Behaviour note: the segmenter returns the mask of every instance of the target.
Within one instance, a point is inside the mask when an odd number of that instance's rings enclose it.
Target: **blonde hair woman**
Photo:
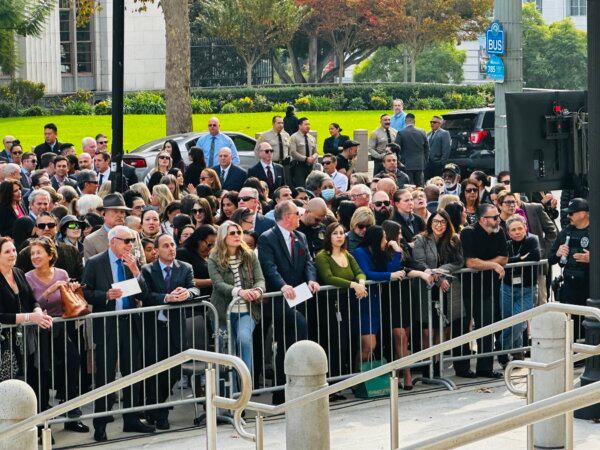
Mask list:
[[[232,310],[231,323],[233,336],[229,336],[235,343],[236,352],[246,364],[252,373],[253,362],[252,347],[252,334],[256,324],[260,319],[261,307],[250,307],[252,303],[259,302],[265,289],[265,282],[257,254],[251,250],[243,240],[243,231],[240,225],[228,220],[219,226],[216,241],[208,259],[208,271],[213,283],[211,302],[217,309],[222,330],[226,332],[227,314],[228,305],[235,299],[239,300]]]
[[[171,155],[166,151],[159,151],[155,159],[155,163],[154,167],[144,178],[144,182],[148,187],[151,191],[155,185],[159,183],[162,176],[167,175],[168,171],[172,168],[173,162]]]
[[[159,214],[163,213],[169,204],[175,201],[173,196],[168,186],[163,184],[157,184],[152,188],[151,205],[157,207]]]
[[[167,186],[171,192],[175,200],[181,200],[183,196],[175,176],[171,174],[167,174],[161,178],[159,184],[163,184]]]
[[[138,182],[130,186],[129,189],[135,192],[140,195],[143,199],[146,205],[149,205],[151,202],[151,193],[146,184],[142,182]]]
[[[105,196],[111,192],[111,181],[105,181],[100,187],[97,193],[97,194],[100,198],[104,199]]]

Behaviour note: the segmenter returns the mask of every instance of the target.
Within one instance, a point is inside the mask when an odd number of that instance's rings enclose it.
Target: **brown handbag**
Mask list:
[[[81,287],[74,291],[67,285],[61,285],[59,288],[60,290],[63,313],[63,318],[69,318],[78,317],[89,314],[90,310],[88,304],[84,298],[83,292]]]

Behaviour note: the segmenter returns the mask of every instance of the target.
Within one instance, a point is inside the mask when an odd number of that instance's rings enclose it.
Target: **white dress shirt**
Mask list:
[[[334,186],[342,192],[346,192],[348,188],[348,177],[344,174],[341,173],[336,170],[330,176],[334,184]]]
[[[277,225],[283,236],[286,243],[286,246],[290,254],[291,257],[292,255],[292,244],[291,240],[290,231],[281,226],[282,225],[277,224]]]

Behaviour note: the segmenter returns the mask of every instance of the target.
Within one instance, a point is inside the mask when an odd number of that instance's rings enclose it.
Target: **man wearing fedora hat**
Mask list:
[[[126,206],[123,196],[119,193],[111,193],[104,197],[102,206],[104,222],[102,227],[85,238],[83,243],[84,247],[84,257],[86,261],[92,257],[107,250],[109,246],[108,233],[112,228],[118,225],[124,225],[125,217],[127,212],[132,210]],[[145,264],[146,262],[140,238],[138,233],[134,231],[136,241],[133,246],[132,252],[139,264]]]

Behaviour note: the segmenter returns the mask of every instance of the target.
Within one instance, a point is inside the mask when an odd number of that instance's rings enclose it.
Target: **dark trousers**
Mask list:
[[[409,177],[411,184],[413,184],[417,186],[423,186],[424,184],[424,175],[423,170],[405,170],[405,171]]]
[[[94,337],[96,370],[95,381],[96,387],[100,387],[115,380],[117,361],[118,360],[121,375],[125,376],[141,369],[141,352],[142,346],[134,318],[127,316],[105,318],[106,322],[102,319],[95,319],[93,333]],[[141,385],[138,383],[122,390],[124,408],[140,405],[140,393]],[[117,398],[115,394],[95,400],[94,409],[96,413],[111,410]],[[93,419],[93,424],[96,429],[105,427],[108,420],[107,416]],[[137,420],[138,415],[134,413],[123,414],[124,423]]]
[[[170,356],[180,353],[180,350],[174,348],[172,340],[169,337],[169,329],[167,322],[157,321],[155,328],[153,323],[150,328],[146,325],[145,330],[146,343],[145,341],[145,367],[149,366]],[[168,399],[171,389],[176,382],[181,378],[180,367],[175,367],[169,370],[159,373],[157,376],[148,378],[145,385],[146,404],[151,405],[159,403],[163,403]],[[149,415],[156,420],[163,420],[168,418],[168,408],[162,408],[149,411]]]
[[[483,297],[474,294],[474,300],[472,313],[476,329],[492,324],[495,320],[495,316],[499,310],[498,303],[498,293],[494,292],[495,296],[490,290],[486,290]],[[479,354],[493,352],[493,346],[494,334],[485,337],[477,341],[478,351]],[[480,372],[493,371],[493,356],[477,358],[476,372]]]
[[[268,319],[272,322],[274,330],[274,338],[277,343],[277,348],[275,358],[275,386],[283,386],[286,382],[284,368],[284,360],[287,349],[296,342],[300,340],[306,340],[308,337],[306,320],[303,314],[295,308],[291,309],[283,297],[272,298],[273,308],[266,308],[272,316]]]
[[[583,277],[579,277],[564,273],[564,282],[559,291],[559,301],[563,303],[585,306],[589,297],[589,280]],[[572,315],[574,323],[574,340],[585,339],[585,332],[582,323],[585,318],[584,316]]]

